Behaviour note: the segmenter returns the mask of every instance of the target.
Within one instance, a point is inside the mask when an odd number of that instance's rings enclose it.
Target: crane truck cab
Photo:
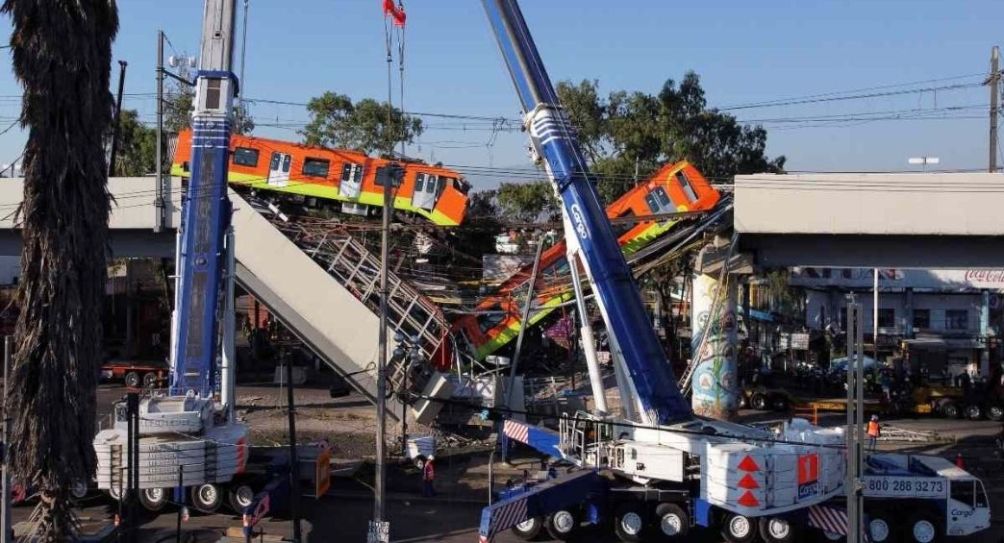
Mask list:
[[[865,510],[865,522],[868,538],[872,543],[903,542],[930,543],[952,537],[968,536],[990,528],[991,515],[988,496],[981,480],[946,459],[936,456],[880,453],[869,455],[865,461],[861,487]],[[846,507],[844,500],[839,498],[809,513],[809,525],[822,530],[828,540],[842,539],[841,524],[832,522]]]

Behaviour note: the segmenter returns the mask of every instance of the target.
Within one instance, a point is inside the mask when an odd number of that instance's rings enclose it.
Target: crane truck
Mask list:
[[[230,223],[232,210],[226,186],[233,101],[239,84],[232,70],[235,0],[205,0],[200,61],[195,84],[191,171],[183,203],[176,253],[176,296],[172,322],[169,393],[144,397],[139,404],[139,501],[148,509],[156,511],[168,503],[171,488],[188,488],[192,505],[205,513],[219,509],[227,493],[236,509],[251,502],[253,490],[240,482],[248,457],[248,428],[234,420],[234,239]],[[93,440],[98,459],[97,486],[120,498],[128,454],[126,405],[116,404],[114,427],[100,431]]]
[[[773,431],[695,416],[685,399],[647,317],[638,291],[606,216],[572,126],[561,106],[516,0],[483,0],[484,8],[521,103],[533,161],[542,162],[561,205],[570,266],[579,311],[585,313],[579,265],[585,270],[609,336],[623,414],[608,413],[599,368],[590,352],[592,334],[588,319],[579,319],[596,410],[560,417],[557,430],[512,419],[502,422],[503,439],[520,442],[569,466],[540,482],[510,490],[481,513],[480,540],[484,543],[508,528],[521,538],[532,539],[544,530],[555,539],[567,539],[584,524],[610,524],[621,541],[681,540],[693,525],[718,526],[730,543],[749,543],[761,537],[769,543],[796,542],[798,530],[810,513],[823,518],[841,514],[834,504],[844,497],[846,466],[843,430],[818,428],[798,418]],[[958,534],[987,527],[979,520],[962,527],[956,519],[968,515],[989,521],[989,509],[972,496],[968,510],[949,497],[956,480],[973,493],[983,485],[962,470],[948,472],[935,458],[873,458],[865,490],[876,484],[881,490],[898,479],[902,496],[921,500],[904,489],[941,485],[927,500],[941,504],[942,523],[934,516],[939,508],[926,503],[911,532],[917,542],[930,543],[941,534]],[[839,523],[814,524],[836,538],[842,537]],[[872,530],[881,531],[879,517],[890,527],[893,517],[874,515]]]

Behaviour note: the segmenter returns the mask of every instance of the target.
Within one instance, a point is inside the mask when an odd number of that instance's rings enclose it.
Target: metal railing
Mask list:
[[[263,213],[265,217],[279,230],[374,313],[380,312],[380,297],[379,280],[381,264],[378,258],[373,255],[346,230],[326,222],[307,219],[284,221],[279,215]],[[388,282],[388,321],[393,332],[403,334],[409,338],[419,338],[418,343],[427,360],[431,358],[448,336],[450,326],[439,307],[429,300],[396,274],[391,271]]]

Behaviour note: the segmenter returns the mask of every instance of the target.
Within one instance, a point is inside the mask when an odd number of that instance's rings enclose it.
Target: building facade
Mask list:
[[[932,375],[952,378],[965,371],[973,376],[991,377],[991,361],[997,362],[998,339],[1001,331],[1001,304],[1004,291],[1004,270],[907,270],[879,269],[877,323],[873,304],[874,270],[867,269],[793,268],[790,285],[806,290],[806,327],[836,335],[846,330],[846,309],[849,294],[853,293],[863,308],[866,350],[877,350],[880,359],[905,352]]]

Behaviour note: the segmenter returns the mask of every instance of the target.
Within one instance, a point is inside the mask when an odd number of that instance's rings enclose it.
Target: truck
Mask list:
[[[847,471],[843,429],[822,429],[797,418],[774,431],[695,416],[680,387],[648,317],[638,289],[608,220],[572,125],[561,106],[516,0],[481,0],[519,98],[533,162],[541,162],[561,204],[567,254],[578,314],[587,315],[580,266],[590,284],[608,335],[622,411],[616,415],[607,410],[604,387],[595,354],[590,318],[578,319],[594,402],[593,411],[560,414],[557,430],[508,417],[500,422],[503,446],[517,441],[556,461],[558,467],[544,481],[510,491],[482,511],[479,537],[485,543],[506,529],[527,540],[545,531],[555,539],[569,539],[584,524],[609,524],[621,541],[683,540],[691,526],[717,527],[729,543],[749,543],[761,536],[767,543],[792,542],[808,514],[844,497]],[[965,480],[976,480],[967,474],[957,474]]]
[[[113,380],[122,381],[128,388],[156,388],[166,381],[169,370],[169,366],[166,362],[153,360],[131,360],[113,359],[104,363],[101,368],[101,379],[108,381]]]
[[[240,481],[249,457],[248,428],[234,418],[234,241],[227,184],[232,113],[238,82],[232,70],[235,12],[235,0],[207,0],[204,4],[201,51],[196,77],[192,131],[191,170],[183,204],[176,251],[176,282],[170,353],[170,385],[167,394],[151,394],[140,399],[137,416],[123,403],[116,404],[114,427],[100,431],[93,440],[98,463],[97,486],[114,497],[123,497],[125,472],[138,470],[139,500],[148,510],[158,511],[168,502],[172,489],[185,489],[194,508],[205,513],[217,511],[229,494],[233,503],[254,494]],[[139,442],[138,466],[128,460],[130,427],[138,419]]]
[[[991,519],[988,495],[981,480],[944,458],[926,455],[894,454],[883,453],[867,455],[859,489],[864,499],[866,534],[872,543],[903,541],[919,543],[930,543],[946,537],[968,536],[989,528]],[[820,531],[826,539],[836,541],[842,538],[846,529],[846,519],[842,514],[846,506],[841,498],[809,511],[808,525]]]

